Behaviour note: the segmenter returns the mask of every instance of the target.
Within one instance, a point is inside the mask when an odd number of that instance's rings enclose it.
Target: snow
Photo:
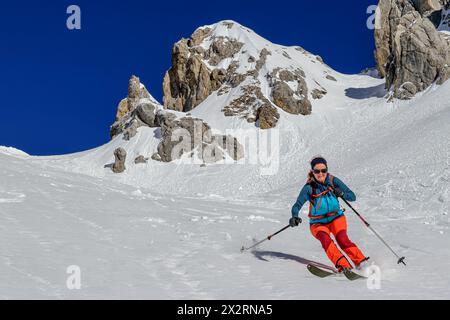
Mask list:
[[[21,157],[25,157],[29,156],[29,155],[21,150],[17,149],[13,147],[0,146],[0,153],[1,153],[14,156]]]
[[[438,28],[438,30],[447,34],[449,34],[450,32],[450,8],[446,9],[443,9],[442,12],[442,17],[440,25]]]
[[[216,26],[220,33],[246,38],[248,53],[265,46],[274,53],[268,57],[266,68],[271,70],[278,65],[294,68],[301,66],[307,76],[308,86],[316,80],[329,91],[323,99],[313,101],[313,114],[307,117],[290,115],[281,111],[279,126],[280,154],[278,170],[272,175],[261,175],[261,164],[208,165],[173,163],[166,164],[155,161],[134,165],[136,155],[152,156],[159,142],[159,128],[139,128],[136,136],[128,142],[119,136],[103,146],[75,154],[46,157],[29,156],[15,149],[0,147],[0,298],[89,299],[99,298],[154,299],[441,299],[450,299],[450,252],[447,247],[450,240],[450,122],[450,82],[430,88],[410,101],[386,102],[383,80],[367,74],[342,75],[315,60],[314,55],[287,48],[270,43],[249,30],[242,34],[236,25],[231,29]],[[342,278],[318,279],[307,272],[305,264],[308,260],[329,264],[319,242],[310,235],[304,206],[302,215],[304,222],[299,228],[289,229],[258,247],[256,251],[240,254],[241,245],[249,246],[285,226],[290,218],[290,209],[305,181],[310,157],[320,153],[328,159],[331,173],[340,178],[354,190],[358,198],[354,206],[401,256],[406,256],[407,267],[397,265],[395,258],[348,208],[346,212],[350,236],[381,268],[381,290],[369,290],[364,281],[349,282]],[[193,111],[191,115],[204,119],[215,129],[259,129],[237,118],[224,118],[221,108],[235,95],[232,91],[227,96],[212,95]],[[113,151],[120,146],[128,152],[125,173],[115,175],[105,166],[114,162]],[[69,290],[66,286],[67,268],[73,265],[81,267],[81,290]],[[334,76],[337,82],[324,79],[325,72]],[[292,61],[281,55],[283,50],[291,56]]]

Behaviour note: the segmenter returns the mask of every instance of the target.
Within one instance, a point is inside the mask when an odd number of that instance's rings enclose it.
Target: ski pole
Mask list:
[[[243,246],[242,245],[241,252],[242,254],[243,252],[251,249],[268,240],[270,240],[275,236],[289,228],[290,228],[290,225],[287,225],[287,226],[273,234],[262,240],[252,246],[247,248]]]
[[[369,223],[355,210],[347,200],[342,197],[341,197],[344,201],[355,213],[370,230],[375,234],[390,251],[396,256],[398,260],[397,263],[399,264],[401,263],[405,265],[406,267],[406,263],[404,262],[405,258],[406,257],[400,257],[384,240],[378,233],[377,231],[373,229]]]

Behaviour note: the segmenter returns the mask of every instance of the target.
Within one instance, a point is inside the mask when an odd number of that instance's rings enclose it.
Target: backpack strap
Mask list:
[[[335,189],[334,180],[334,176],[330,174],[329,173],[329,178],[332,188]]]
[[[329,187],[323,192],[319,194],[316,194],[316,182],[313,181],[308,184],[311,186],[312,192],[310,198],[309,216],[311,219],[311,215],[312,209],[314,205],[314,199],[320,198],[317,208],[318,209],[319,209],[321,205],[322,199],[321,197],[325,195],[329,192],[330,192],[334,191]],[[332,188],[335,189],[334,182],[334,176],[330,174],[329,173],[329,178]],[[335,214],[337,213],[332,213]]]
[[[327,193],[331,191],[330,188],[329,188],[323,192],[318,194],[316,194],[316,189],[315,182],[311,182],[310,184],[312,191],[309,201],[310,201],[309,216],[310,217],[311,217],[312,207],[313,209],[315,199],[320,198],[317,206],[317,210],[320,208],[322,200],[322,196],[326,195]]]
[[[314,205],[314,196],[316,193],[315,182],[310,182],[309,184],[311,188],[311,195],[309,201],[310,203],[308,216],[310,217],[311,215],[312,209]]]
[[[335,189],[334,180],[335,177],[333,175],[329,174],[329,177],[332,188]],[[344,213],[346,210],[346,208],[341,206],[341,209]]]

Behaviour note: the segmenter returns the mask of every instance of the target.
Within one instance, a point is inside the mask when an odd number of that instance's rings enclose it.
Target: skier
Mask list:
[[[333,234],[338,245],[347,255],[352,261],[357,269],[361,269],[363,264],[370,258],[365,256],[357,246],[348,239],[346,218],[343,211],[340,207],[338,198],[341,197],[348,201],[356,201],[356,196],[342,181],[328,173],[327,161],[322,156],[317,156],[311,160],[311,170],[308,174],[308,179],[306,184],[302,189],[295,204],[292,206],[292,218],[288,221],[291,227],[297,227],[302,221],[298,214],[305,202],[310,202],[309,216],[310,220],[310,230],[313,236],[319,240],[328,257],[339,271],[337,272],[342,272],[346,269],[352,269],[352,265],[331,239],[330,234]]]

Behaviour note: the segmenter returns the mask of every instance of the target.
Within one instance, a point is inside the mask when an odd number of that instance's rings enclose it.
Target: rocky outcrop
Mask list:
[[[212,134],[211,126],[201,120],[187,116],[180,118],[171,110],[164,110],[151,96],[140,82],[139,78],[132,76],[129,82],[127,98],[123,99],[119,104],[115,122],[112,126],[110,133],[112,138],[122,133],[125,140],[130,140],[136,135],[139,127],[150,127],[161,128],[155,131],[155,136],[160,136],[161,140],[157,148],[157,153],[153,154],[151,159],[156,161],[169,162],[178,159],[187,154],[188,157],[196,157],[205,163],[213,163],[223,159],[227,156],[235,160],[241,159],[244,155],[244,150],[235,137]],[[126,151],[122,148],[117,148],[114,153],[115,161],[111,167],[114,172],[119,173],[125,170]],[[216,86],[214,82],[220,83],[225,76],[225,70],[216,68],[211,74],[211,85]],[[145,163],[150,159],[140,155],[133,160],[135,164]],[[193,41],[198,41],[205,35],[200,33],[194,37]]]
[[[210,34],[212,30],[209,28],[199,28],[192,34],[190,40],[189,38],[188,43],[189,47],[194,47],[200,45],[203,40],[210,35]]]
[[[125,162],[127,154],[125,150],[122,148],[117,148],[114,152],[115,161],[112,167],[112,171],[115,173],[121,173],[125,171]]]
[[[327,91],[326,90],[322,88],[323,89],[316,89],[318,88],[314,89],[311,93],[311,94],[314,100],[315,99],[320,99],[324,97],[327,93]]]
[[[184,39],[174,45],[172,56],[172,68],[166,74],[163,81],[164,105],[167,109],[186,112],[191,110],[207,98],[212,91],[211,82],[211,72],[202,60],[201,56],[189,50],[188,41]]]
[[[264,104],[264,105],[257,109],[257,120],[259,123],[259,127],[262,129],[267,129],[274,128],[278,122],[280,116],[278,112],[275,107],[274,107],[270,104]]]
[[[299,91],[294,92],[287,83],[283,82],[278,82],[274,85],[272,94],[274,102],[276,105],[285,111],[292,114],[300,114],[307,115],[311,113],[312,106],[308,99],[304,96],[304,91],[306,91],[306,86],[298,85]],[[297,93],[297,97],[293,96]]]
[[[276,106],[289,113],[296,114],[309,115],[312,109],[312,105],[308,98],[308,90],[305,79],[305,73],[300,69],[291,70],[285,69],[277,68],[270,73],[266,74],[266,78],[271,86],[272,92],[272,102],[262,93],[260,82],[256,76],[251,75],[248,71],[246,76],[252,76],[251,84],[242,86],[241,95],[224,108],[222,110],[226,116],[237,116],[250,122],[256,122],[260,128],[265,129],[274,128],[277,124],[280,116]],[[262,65],[258,65],[259,60],[265,63],[266,57],[271,53],[264,48],[260,54],[260,58],[256,64],[256,72],[261,71]],[[295,92],[291,87],[288,83],[295,87]]]
[[[256,47],[253,43],[245,44],[238,40],[246,37],[234,37],[225,29],[240,28],[233,31],[246,33],[251,31],[231,22],[225,21],[211,27],[198,28],[189,39],[182,39],[174,45],[172,52],[172,65],[165,75],[163,85],[164,105],[167,109],[185,112],[191,111],[216,91],[218,97],[232,92],[233,98],[222,110],[225,116],[239,117],[250,123],[262,123],[261,128],[273,128],[277,124],[279,117],[279,108],[289,113],[299,115],[309,115],[312,111],[312,106],[304,72],[299,68],[268,68],[270,56],[276,55],[275,59],[284,58],[292,60],[285,47],[273,51],[269,45]],[[315,91],[315,98],[322,97],[327,92],[319,85],[319,91]],[[261,83],[264,78],[268,80],[270,88],[263,93],[260,89],[265,86]],[[313,55],[314,60],[324,64],[322,58]],[[308,54],[304,49],[298,48],[306,55]],[[327,79],[336,80],[329,75]],[[232,90],[239,87],[240,91]]]
[[[234,55],[242,48],[243,44],[234,39],[226,37],[215,37],[207,51],[199,45],[204,39],[210,35],[211,30],[208,28],[198,29],[189,39],[182,39],[174,45],[172,52],[172,67],[167,71],[163,81],[164,105],[167,109],[186,112],[191,110],[202,102],[214,91],[218,90],[227,79],[231,77],[231,72],[227,72],[222,69],[214,69],[207,66],[206,61],[211,66],[217,66],[221,61]]]
[[[257,85],[246,85],[241,88],[241,95],[237,98],[231,101],[231,103],[223,108],[224,115],[228,117],[233,116],[237,116],[245,120],[250,123],[253,123],[257,121],[256,116],[257,111],[261,106],[266,105],[271,105],[270,101],[265,97],[261,91],[261,88]]]
[[[283,110],[289,113],[307,115],[311,114],[312,106],[308,98],[308,90],[303,71],[299,69],[294,71],[275,69],[268,77],[272,84],[272,96],[274,104]],[[288,83],[293,83],[296,88],[295,91]]]
[[[226,154],[235,160],[241,159],[244,155],[243,147],[239,143],[236,138],[230,136],[218,135],[212,134],[210,126],[200,119],[190,117],[186,117],[179,119],[169,119],[166,115],[161,122],[161,130],[162,138],[160,143],[157,148],[158,152],[152,156],[152,159],[165,162],[170,162],[174,160],[179,159],[184,155],[191,157],[196,157],[206,163],[213,163],[224,159]]]
[[[153,127],[157,126],[155,121],[156,113],[160,108],[158,108],[157,103],[151,96],[146,89],[140,82],[139,78],[133,75],[129,81],[127,98],[124,99],[119,103],[116,115],[116,120],[110,129],[110,135],[111,139],[124,132],[124,138],[127,140],[131,139],[137,133],[137,129],[142,126],[148,126]]]
[[[450,44],[442,34],[438,32],[432,22],[427,18],[430,13],[439,8],[443,2],[420,0],[412,2],[408,0],[380,0],[378,17],[380,28],[375,30],[376,54],[377,67],[381,76],[386,77],[386,88],[392,90],[394,98],[407,99],[412,97],[418,92],[422,91],[434,83],[441,84],[450,78]]]
[[[134,163],[137,164],[143,164],[148,163],[146,162],[150,159],[143,156],[144,155],[139,155],[139,156],[135,158]]]
[[[130,140],[137,134],[137,130],[139,126],[138,123],[138,121],[134,120],[133,120],[125,127],[124,134],[124,139],[126,140]]]
[[[234,39],[231,39],[227,37],[217,37],[210,46],[208,51],[206,52],[205,56],[208,60],[209,64],[213,66],[217,66],[221,61],[227,58],[233,57],[237,53],[238,53],[244,44]]]

